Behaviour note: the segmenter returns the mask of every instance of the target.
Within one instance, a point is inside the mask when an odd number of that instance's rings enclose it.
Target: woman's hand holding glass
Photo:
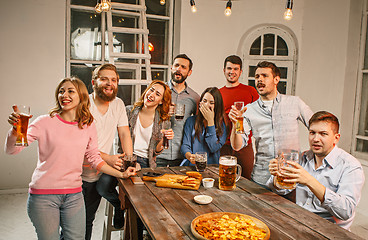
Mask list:
[[[128,167],[128,169],[126,171],[122,172],[121,173],[121,178],[130,178],[128,177],[132,176],[136,175],[136,168],[132,167]]]

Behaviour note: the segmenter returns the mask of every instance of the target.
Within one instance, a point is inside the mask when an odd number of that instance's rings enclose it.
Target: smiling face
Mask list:
[[[189,70],[189,64],[190,64],[189,60],[182,58],[176,58],[171,69],[172,80],[177,83],[179,83],[179,84],[184,82],[188,76],[190,76],[192,72],[192,70]]]
[[[226,62],[226,65],[224,69],[224,74],[226,78],[227,81],[232,84],[235,84],[239,82],[239,78],[242,73],[242,71],[239,64],[235,64],[230,62]]]
[[[58,101],[60,105],[63,112],[71,111],[75,111],[78,106],[80,102],[80,98],[76,88],[70,81],[65,81],[60,87],[58,91]]]
[[[97,96],[104,101],[110,101],[114,100],[117,94],[118,86],[118,77],[114,71],[106,69],[107,70],[103,70],[99,71],[97,79],[92,80],[92,83],[94,87],[94,90]]]
[[[257,68],[255,73],[256,87],[259,94],[263,100],[271,100],[275,98],[277,94],[277,85],[280,79],[280,77],[278,76],[274,77],[273,73],[271,68]]]
[[[309,141],[310,147],[314,154],[319,157],[323,158],[329,154],[337,143],[338,143],[340,137],[340,133],[335,133],[332,123],[325,121],[312,122],[309,128]]]
[[[147,90],[144,96],[144,106],[148,108],[158,108],[156,107],[160,104],[162,104],[162,102],[164,91],[165,90],[163,86],[159,84],[154,84]]]
[[[200,103],[200,106],[205,105],[211,110],[214,110],[215,106],[215,100],[214,98],[210,93],[206,92],[203,97]]]

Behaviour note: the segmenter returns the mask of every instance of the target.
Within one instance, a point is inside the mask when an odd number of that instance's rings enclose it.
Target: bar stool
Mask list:
[[[123,229],[116,229],[113,227],[113,223],[114,207],[107,201],[106,200],[105,209],[105,217],[104,221],[103,230],[102,240],[111,240],[111,233],[115,231],[119,231],[120,232],[119,236],[120,234],[119,240],[123,240]]]

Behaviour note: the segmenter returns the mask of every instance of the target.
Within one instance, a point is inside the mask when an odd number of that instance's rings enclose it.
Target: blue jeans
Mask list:
[[[137,163],[139,163],[142,169],[143,168],[149,168],[149,160],[148,158],[144,158],[139,156],[137,156]]]
[[[119,209],[121,208],[120,204],[119,195],[117,191],[116,192],[116,187],[118,182],[116,178],[116,177],[111,176],[106,174],[102,174],[97,182],[96,189],[99,195],[103,197],[109,202],[116,208]]]
[[[176,166],[180,166],[181,162],[182,164],[183,159],[180,159],[168,160],[157,157],[156,159],[157,167],[165,167],[169,166],[172,167]]]
[[[28,198],[27,207],[28,215],[34,225],[39,240],[59,240],[60,237],[59,232],[60,225],[63,231],[65,240],[84,240],[85,232],[85,210],[83,198],[83,195],[80,191],[79,193],[69,194],[29,194]]]

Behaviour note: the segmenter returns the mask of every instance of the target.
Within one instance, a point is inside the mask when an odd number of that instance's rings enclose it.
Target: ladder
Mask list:
[[[111,2],[111,10],[106,13],[107,24],[109,59],[109,63],[114,64],[118,70],[134,70],[134,79],[120,79],[119,85],[136,85],[136,96],[140,96],[140,85],[147,85],[152,81],[150,60],[151,56],[149,52],[148,41],[148,37],[149,31],[147,27],[146,9],[145,0],[139,0],[139,4],[130,4]],[[137,53],[115,52],[114,51],[113,43],[114,33],[134,34],[139,38],[137,39],[138,45],[138,49]],[[113,14],[127,16],[132,16],[137,17],[138,23],[136,28],[118,27],[114,27],[112,23]],[[118,62],[114,60],[118,58],[123,59],[129,59],[136,60],[132,63],[126,62]],[[146,78],[142,80],[142,70],[144,66],[146,73]],[[142,43],[143,45],[143,52],[142,49]]]

